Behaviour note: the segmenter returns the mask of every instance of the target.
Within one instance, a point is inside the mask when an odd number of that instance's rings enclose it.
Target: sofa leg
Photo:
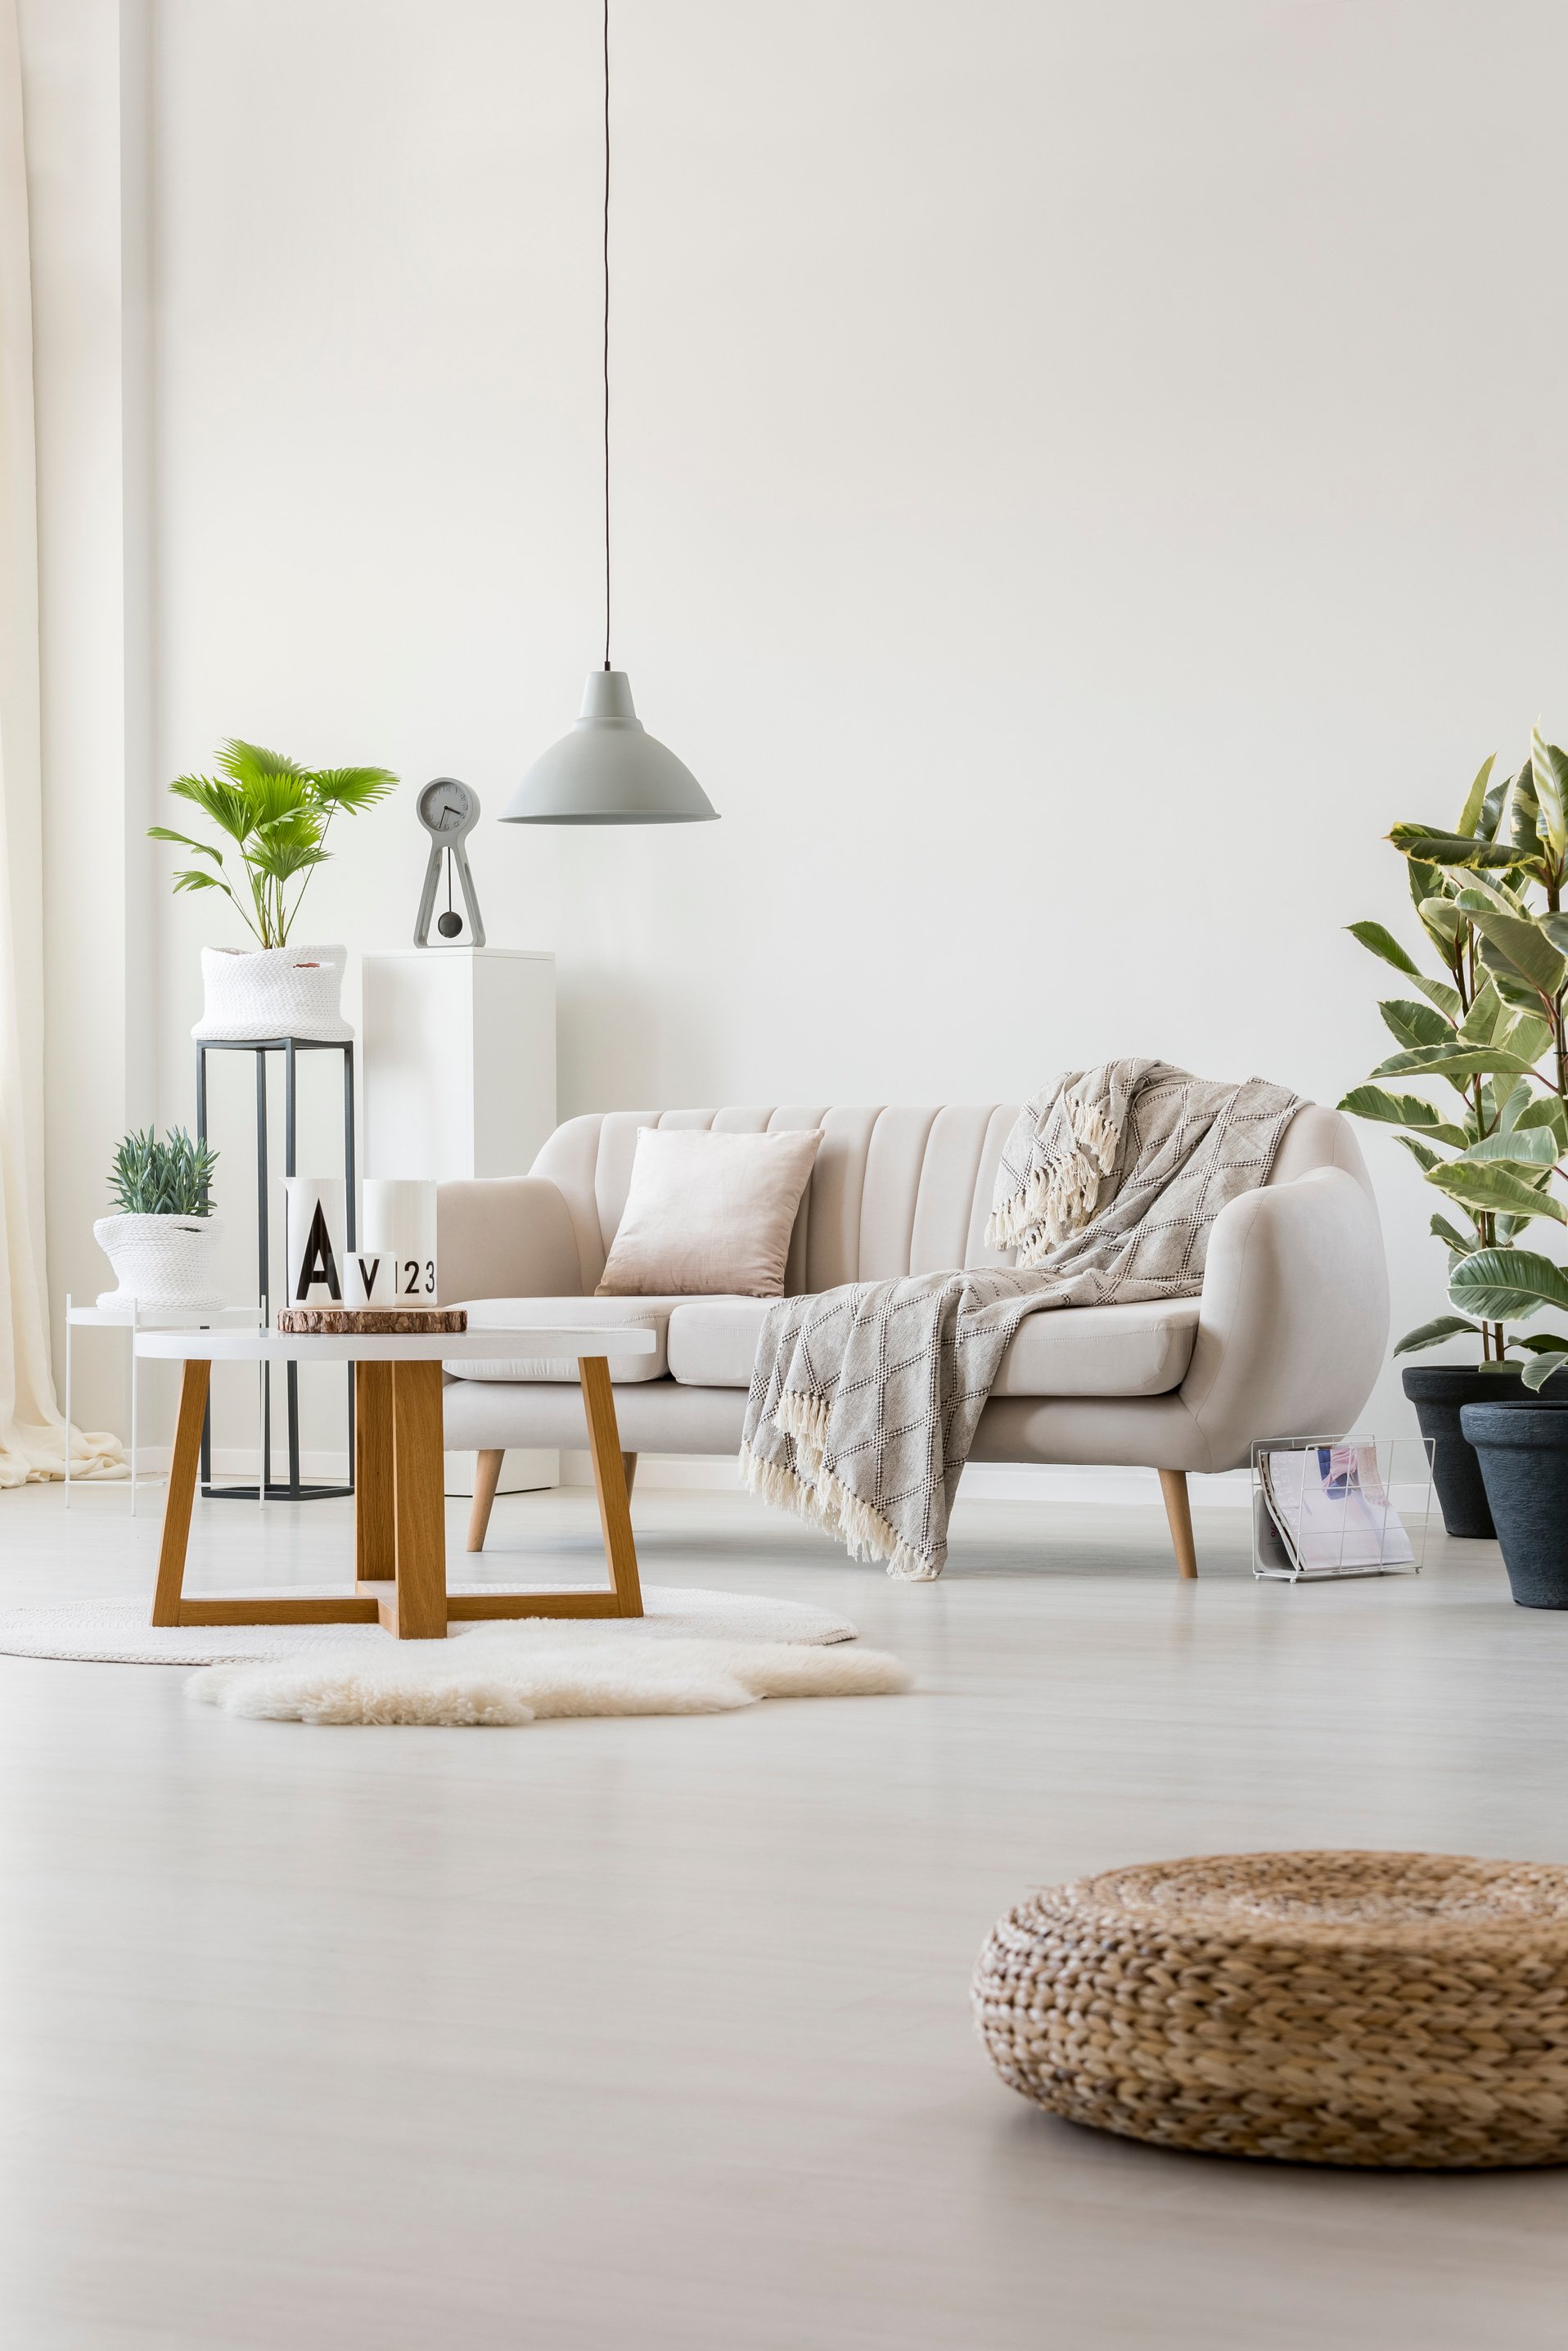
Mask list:
[[[469,1553],[483,1550],[497,1489],[504,1460],[504,1449],[483,1449],[477,1453],[475,1486],[466,1545]]]
[[[1195,1580],[1198,1574],[1186,1473],[1161,1469],[1159,1474],[1170,1535],[1180,1577],[1185,1580]]]
[[[623,1476],[628,1499],[631,1498],[636,1472],[638,1458],[638,1454],[622,1452],[622,1458]]]

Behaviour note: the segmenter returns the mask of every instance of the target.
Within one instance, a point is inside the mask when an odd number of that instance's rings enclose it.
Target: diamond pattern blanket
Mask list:
[[[1128,1058],[1063,1076],[1024,1108],[1002,1152],[986,1241],[993,1250],[1015,1252],[1015,1265],[915,1276],[782,1298],[769,1310],[759,1339],[739,1458],[746,1486],[842,1539],[852,1559],[884,1561],[894,1577],[932,1579],[945,1565],[948,1518],[960,1475],[1007,1347],[1024,1316],[1041,1311],[1197,1295],[1213,1221],[1229,1201],[1265,1181],[1298,1096],[1259,1078],[1230,1085],[1204,1080],[1158,1061]]]

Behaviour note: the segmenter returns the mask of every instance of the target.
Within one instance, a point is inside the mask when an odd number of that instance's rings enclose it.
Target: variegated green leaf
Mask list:
[[[1496,758],[1495,753],[1486,759],[1472,783],[1456,830],[1463,836],[1473,838],[1479,835],[1490,779]]]
[[[1534,922],[1512,914],[1502,914],[1490,908],[1473,910],[1471,918],[1484,938],[1483,960],[1490,971],[1501,967],[1513,969],[1549,998],[1554,998],[1568,977],[1568,963]]]
[[[1477,1165],[1462,1159],[1444,1163],[1429,1172],[1425,1179],[1472,1209],[1502,1212],[1526,1218],[1540,1215],[1568,1224],[1568,1213],[1550,1191],[1540,1189],[1521,1173],[1502,1165]]]
[[[1456,1148],[1464,1148],[1471,1138],[1468,1130],[1443,1121],[1436,1107],[1418,1096],[1395,1092],[1366,1083],[1349,1092],[1337,1105],[1342,1112],[1371,1121],[1406,1127]]]
[[[1545,741],[1538,727],[1532,731],[1531,762],[1538,808],[1538,830],[1559,863],[1568,851],[1568,757],[1557,747]]]
[[[1434,1046],[1416,1049],[1389,1058],[1370,1073],[1374,1079],[1395,1075],[1467,1076],[1494,1071],[1512,1075],[1529,1075],[1535,1065],[1499,1047]]]
[[[1378,1008],[1385,1026],[1402,1045],[1410,1048],[1449,1043],[1455,1033],[1452,1024],[1432,1007],[1408,999],[1382,1000]],[[1485,1040],[1490,1042],[1490,1029],[1489,1025]]]
[[[1362,921],[1346,925],[1350,934],[1370,951],[1400,971],[1412,977],[1418,977],[1417,966],[1384,925],[1371,921]]]
[[[1503,1016],[1501,1001],[1495,987],[1490,980],[1482,981],[1458,1029],[1459,1035],[1469,1043],[1487,1044],[1496,1041],[1499,1024]]]
[[[1490,1249],[1473,1252],[1454,1271],[1449,1285],[1451,1302],[1484,1321],[1524,1320],[1544,1305],[1568,1309],[1568,1273],[1552,1260],[1534,1251]]]
[[[1479,1325],[1461,1317],[1445,1316],[1434,1320],[1406,1333],[1393,1349],[1394,1356],[1419,1351],[1441,1343],[1447,1339],[1465,1333],[1480,1336]]]
[[[1412,823],[1396,825],[1387,838],[1406,855],[1443,867],[1507,868],[1519,862],[1517,851],[1506,846],[1467,838],[1463,835]]]
[[[1549,1129],[1556,1138],[1561,1153],[1568,1151],[1568,1111],[1560,1098],[1553,1094],[1532,1101],[1518,1118],[1515,1124],[1524,1128],[1542,1127]]]
[[[1523,1168],[1541,1168],[1553,1166],[1559,1155],[1558,1143],[1550,1129],[1537,1126],[1525,1128],[1516,1126],[1511,1130],[1501,1130],[1469,1145],[1458,1165],[1510,1165]]]

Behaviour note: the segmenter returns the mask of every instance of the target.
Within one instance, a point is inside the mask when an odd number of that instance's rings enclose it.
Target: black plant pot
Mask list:
[[[1462,1407],[1462,1434],[1478,1456],[1515,1604],[1540,1608],[1568,1608],[1568,1405],[1559,1404],[1525,1411],[1510,1403],[1479,1403]]]
[[[1415,1404],[1422,1437],[1433,1440],[1433,1477],[1447,1533],[1454,1537],[1490,1540],[1496,1531],[1479,1461],[1461,1427],[1461,1408],[1478,1404],[1527,1405],[1534,1400],[1522,1384],[1520,1368],[1514,1364],[1482,1365],[1406,1366],[1402,1374],[1405,1394]]]

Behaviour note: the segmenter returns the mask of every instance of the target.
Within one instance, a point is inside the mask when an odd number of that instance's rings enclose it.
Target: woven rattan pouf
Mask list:
[[[1376,2167],[1489,2168],[1568,2162],[1568,1868],[1420,1854],[1309,1852],[1190,1858],[1102,1874],[1031,1896],[996,1926],[979,1958],[973,1991],[980,2032],[1001,2079],[1056,2115],[1163,2146],[1290,2161]]]

